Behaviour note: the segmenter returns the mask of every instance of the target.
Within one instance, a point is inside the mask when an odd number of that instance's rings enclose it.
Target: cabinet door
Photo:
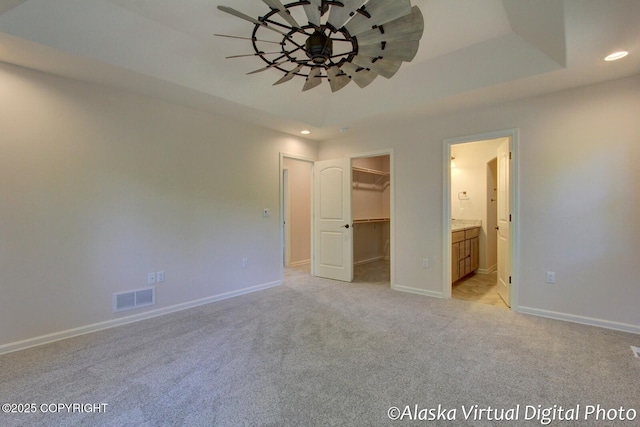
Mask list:
[[[452,257],[451,255],[452,262],[452,266],[451,279],[452,283],[459,279],[460,278],[459,265],[459,243],[456,243],[452,244]]]
[[[479,238],[475,238],[471,239],[471,271],[473,271],[479,268]]]
[[[461,258],[459,262],[459,275],[461,278],[467,274],[466,269],[466,262],[467,258]]]

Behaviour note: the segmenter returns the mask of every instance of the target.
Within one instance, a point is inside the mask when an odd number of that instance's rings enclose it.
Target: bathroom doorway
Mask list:
[[[511,184],[515,172],[513,155],[517,133],[513,131],[506,131],[472,137],[445,141],[445,151],[447,155],[445,203],[446,218],[451,218],[445,226],[445,261],[448,268],[445,275],[447,279],[444,292],[445,296],[507,308],[512,306],[514,299],[510,292],[513,282],[511,254],[513,249],[512,232],[514,188]]]

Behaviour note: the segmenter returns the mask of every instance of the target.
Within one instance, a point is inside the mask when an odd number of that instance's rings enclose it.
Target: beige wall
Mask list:
[[[0,351],[111,324],[129,316],[130,312],[112,314],[112,293],[146,287],[147,272],[165,270],[167,282],[157,285],[157,305],[150,310],[165,309],[278,284],[281,279],[281,230],[279,222],[279,153],[284,152],[311,158],[332,158],[394,148],[396,273],[394,285],[432,295],[443,294],[443,139],[509,128],[519,128],[519,266],[514,273],[519,291],[518,310],[640,332],[640,289],[637,285],[637,255],[640,251],[640,191],[640,170],[635,164],[640,156],[640,76],[491,107],[359,131],[320,145],[308,141],[173,104],[0,64]],[[557,285],[545,284],[545,271],[556,271]],[[262,219],[262,208],[272,209],[271,219]],[[422,257],[431,259],[430,269],[422,269]],[[249,258],[248,269],[242,269],[241,258]]]
[[[147,287],[147,272],[166,271],[166,282],[157,285],[156,305],[152,310],[277,284],[281,279],[281,229],[279,223],[279,152],[288,152],[315,159],[317,152],[316,143],[160,101],[0,64],[0,353],[6,344],[112,321],[150,309],[112,314],[112,293]],[[262,219],[262,208],[271,208],[270,219]],[[242,258],[248,258],[247,269],[242,268]]]
[[[358,131],[354,129],[342,138],[321,143],[319,152],[322,159],[342,157],[357,153],[393,148],[395,165],[395,215],[396,273],[394,286],[432,295],[443,295],[443,220],[443,174],[444,140],[512,128],[519,128],[519,157],[516,161],[519,174],[519,252],[520,265],[513,274],[519,290],[518,310],[640,332],[640,289],[637,285],[637,258],[640,251],[640,195],[637,184],[640,180],[640,169],[635,165],[640,157],[640,76],[629,78],[485,108],[400,123],[382,123],[379,127]],[[545,284],[545,271],[556,271],[556,285]],[[421,258],[431,258],[431,268],[422,269]]]

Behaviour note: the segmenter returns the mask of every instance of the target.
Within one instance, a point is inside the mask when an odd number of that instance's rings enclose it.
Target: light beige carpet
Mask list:
[[[528,316],[485,305],[456,300],[442,300],[392,291],[386,284],[365,282],[349,284],[313,278],[300,271],[288,270],[284,286],[36,348],[0,356],[0,403],[34,404],[40,409],[32,414],[0,413],[0,426],[84,425],[89,426],[366,426],[389,425],[495,426],[495,421],[477,419],[478,411],[465,421],[464,411],[473,409],[510,411],[520,407],[519,421],[501,425],[541,425],[541,419],[525,420],[527,408],[561,408],[565,411],[580,405],[580,421],[555,421],[552,425],[582,426],[635,425],[639,422],[584,420],[586,405],[640,411],[640,362],[633,358],[629,346],[640,344],[636,335]],[[41,412],[42,404],[107,403],[104,413]],[[455,421],[411,422],[412,415],[425,416],[440,406],[456,417]],[[403,421],[390,421],[388,413],[393,406],[405,413]]]

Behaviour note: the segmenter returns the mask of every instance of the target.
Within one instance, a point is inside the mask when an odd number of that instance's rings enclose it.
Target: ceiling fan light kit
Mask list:
[[[402,63],[412,61],[416,55],[424,29],[424,20],[421,12],[417,6],[411,6],[411,0],[343,0],[339,1],[321,0],[306,0],[284,4],[279,0],[262,0],[271,10],[261,17],[254,18],[227,6],[218,6],[219,10],[254,24],[250,37],[215,34],[217,36],[251,41],[255,53],[247,55],[235,55],[227,58],[254,56],[260,58],[267,65],[247,74],[252,74],[275,68],[285,74],[273,84],[283,84],[298,76],[305,77],[303,92],[318,86],[327,79],[334,93],[353,81],[361,88],[368,86],[379,75],[389,79],[398,71]],[[268,39],[276,34],[282,39],[279,43]],[[280,51],[276,51],[274,44],[280,44]],[[307,22],[302,23],[301,15]]]

